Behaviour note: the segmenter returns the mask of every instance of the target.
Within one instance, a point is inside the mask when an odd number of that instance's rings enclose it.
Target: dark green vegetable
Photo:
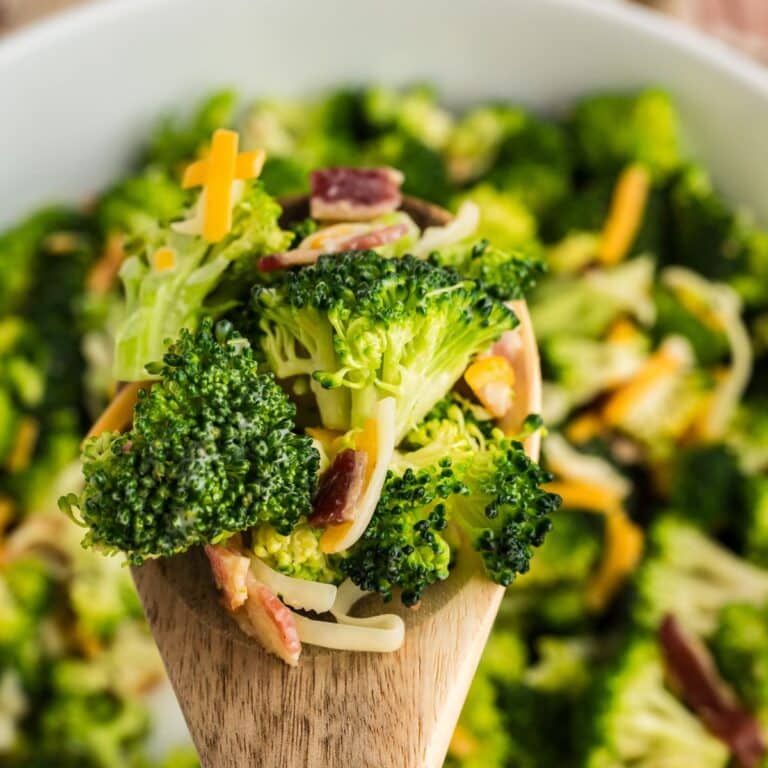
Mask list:
[[[212,543],[259,523],[267,522],[287,534],[302,514],[309,514],[319,458],[309,439],[292,433],[295,409],[271,376],[261,373],[247,342],[223,325],[217,326],[215,335],[208,320],[195,335],[185,330],[165,355],[163,364],[152,368],[162,380],[138,401],[132,430],[122,435],[106,434],[90,439],[84,449],[85,488],[81,496],[69,495],[60,501],[63,510],[89,525],[84,545],[125,552],[132,563],[141,563],[146,557],[179,553],[196,544]]]

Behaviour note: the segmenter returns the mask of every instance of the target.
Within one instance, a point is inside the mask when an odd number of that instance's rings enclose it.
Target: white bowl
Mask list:
[[[604,0],[395,0],[368,2],[351,0],[103,0],[0,43],[0,168],[0,225],[36,205],[53,200],[81,198],[110,182],[130,160],[137,142],[160,112],[186,104],[211,87],[234,84],[245,94],[303,92],[342,82],[430,80],[436,83],[450,102],[463,103],[493,97],[516,99],[539,109],[558,110],[585,92],[655,83],[669,88],[679,101],[692,146],[733,201],[747,204],[768,219],[768,73],[713,41],[648,12]]]

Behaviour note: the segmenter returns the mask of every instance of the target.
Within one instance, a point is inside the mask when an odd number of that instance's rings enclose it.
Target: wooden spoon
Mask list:
[[[404,609],[396,600],[384,607],[371,597],[375,612],[398,612],[406,621],[406,639],[399,652],[383,654],[334,651],[305,645],[298,668],[288,667],[242,633],[221,605],[207,559],[199,549],[173,558],[150,561],[132,570],[150,626],[204,767],[209,768],[436,768],[442,765],[450,739],[504,592],[484,576],[474,554],[464,551],[446,583],[428,589],[419,610]],[[525,400],[521,413],[541,412],[538,357],[524,304],[516,305],[522,326],[512,332],[527,341],[517,347],[525,359],[515,362],[519,400]],[[418,199],[406,198],[402,206],[421,227],[444,224],[450,220],[449,212]],[[284,200],[284,219],[295,221],[307,216],[307,198]],[[528,444],[527,449],[536,456],[539,446]]]

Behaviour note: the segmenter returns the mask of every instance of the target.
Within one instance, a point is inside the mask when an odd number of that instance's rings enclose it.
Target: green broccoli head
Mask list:
[[[354,251],[320,258],[315,265],[287,274],[279,285],[255,288],[251,306],[259,321],[262,349],[278,378],[302,375],[312,376],[312,386],[324,426],[345,431],[363,425],[376,401],[387,396],[396,397],[396,439],[397,443],[458,380],[473,357],[518,322],[513,313],[474,282],[415,258],[384,259],[372,251]]]
[[[576,153],[577,165],[594,174],[613,174],[629,163],[639,162],[647,166],[656,178],[663,179],[680,167],[683,160],[682,142],[678,116],[669,94],[656,89],[648,89],[634,94],[602,94],[583,100],[577,105],[570,118],[570,129]]]
[[[125,291],[125,315],[116,332],[114,375],[120,381],[134,381],[148,378],[145,364],[162,357],[167,339],[176,337],[182,328],[194,329],[204,314],[218,314],[231,307],[255,277],[257,256],[282,250],[289,245],[292,235],[280,228],[278,221],[281,210],[275,200],[266,193],[260,183],[252,183],[234,207],[232,229],[221,241],[211,244],[201,237],[179,234],[167,226],[158,226],[134,239],[130,255],[121,268],[120,275]],[[153,263],[153,254],[162,247],[172,248],[175,263],[170,269],[156,269]]]
[[[364,534],[340,563],[342,571],[362,589],[377,592],[390,600],[394,588],[400,588],[404,605],[414,605],[419,601],[425,588],[448,577],[451,550],[444,536],[447,525],[446,498],[460,489],[455,479],[450,461],[446,459],[443,464],[415,470],[409,466],[399,473],[390,470],[374,514]]]
[[[132,429],[123,435],[106,434],[90,439],[84,447],[83,468],[86,482],[83,494],[62,497],[61,508],[89,528],[83,544],[126,553],[131,563],[141,563],[146,557],[173,555],[197,544],[214,543],[234,533],[264,522],[287,534],[302,514],[310,513],[319,459],[310,439],[293,433],[295,409],[271,375],[261,374],[247,342],[232,332],[228,323],[219,323],[214,334],[211,322],[206,320],[196,334],[185,330],[164,356],[164,363],[153,368],[162,379],[138,400]]]
[[[488,240],[483,239],[472,243],[461,243],[431,254],[429,259],[432,264],[455,271],[464,277],[478,282],[494,299],[503,300],[520,299],[535,286],[538,280],[545,272],[545,265],[541,257],[541,250],[534,242],[508,250],[504,250],[491,246]]]
[[[673,614],[687,631],[700,636],[708,636],[716,627],[719,614],[725,605],[736,601],[761,606],[768,598],[768,572],[745,561],[712,540],[692,525],[670,515],[664,515],[655,523],[650,536],[650,556],[644,563],[636,578],[637,599],[635,605],[635,618],[640,626],[655,630],[666,614]]]
[[[756,712],[764,724],[768,719],[768,602],[762,605],[743,603],[734,603],[725,606],[718,617],[717,627],[709,643],[723,677],[731,684],[749,710]]]
[[[653,766],[695,765],[699,768],[725,768],[729,759],[728,748],[708,732],[700,721],[665,687],[663,663],[654,637],[633,636],[613,668],[607,671],[597,684],[590,719],[593,727],[585,764],[589,768],[611,768],[628,765],[649,768]]]
[[[508,586],[517,575],[528,571],[533,547],[540,546],[551,526],[549,514],[557,509],[561,499],[555,494],[546,492],[541,486],[552,477],[526,455],[520,443],[507,438],[489,423],[478,418],[463,400],[453,397],[440,402],[419,427],[408,435],[407,444],[420,446],[415,451],[401,455],[400,460],[414,467],[445,464],[450,459],[453,490],[446,500],[448,518],[469,540],[482,559],[487,573],[497,583]]]
[[[449,510],[450,518],[467,536],[481,557],[490,578],[498,584],[508,586],[518,574],[528,572],[534,547],[540,546],[551,527],[549,515],[559,507],[560,497],[546,491],[541,486],[552,477],[526,455],[520,443],[504,438],[499,434],[488,443],[485,450],[464,459],[456,464],[456,475],[465,487],[465,492],[451,496]]]
[[[251,544],[253,552],[270,567],[291,577],[326,583],[339,583],[343,578],[334,558],[322,552],[318,542],[324,530],[312,527],[302,520],[287,534],[280,533],[273,525],[267,524],[260,525],[251,531]]]

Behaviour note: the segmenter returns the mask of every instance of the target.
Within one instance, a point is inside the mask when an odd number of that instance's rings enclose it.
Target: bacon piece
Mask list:
[[[672,686],[678,690],[685,701],[701,719],[711,733],[727,745],[742,768],[758,768],[767,750],[766,744],[757,719],[745,710],[732,690],[721,677],[709,652],[699,640],[686,634],[675,617],[667,614],[662,622],[659,632],[659,639],[665,659],[668,677]]]
[[[248,574],[248,598],[242,608],[232,613],[232,617],[243,632],[258,642],[267,651],[274,654],[292,667],[297,666],[301,655],[301,641],[296,624],[296,617],[291,609],[282,603],[275,593],[257,579],[253,574]]]
[[[371,168],[354,168],[337,167],[313,171],[310,176],[311,188],[310,213],[313,218],[324,220],[340,220],[363,221],[372,219],[380,215],[396,210],[402,202],[400,187],[403,181],[402,173],[389,167]]]
[[[231,547],[219,545],[206,545],[204,549],[210,562],[215,582],[218,588],[222,593],[226,609],[234,611],[242,606],[246,601],[248,596],[247,587],[250,565],[249,559]]]
[[[368,460],[366,451],[348,449],[339,453],[323,476],[313,503],[313,512],[308,521],[313,527],[323,527],[329,525],[337,525],[351,519],[351,513],[362,492]]]
[[[399,223],[378,229],[374,229],[368,233],[352,237],[347,240],[342,242],[340,250],[363,250],[374,249],[398,240],[406,235],[409,229],[407,223]]]
[[[280,253],[268,255],[260,258],[257,263],[258,269],[262,272],[270,272],[297,266],[307,266],[315,263],[323,251],[318,249],[301,248]]]

